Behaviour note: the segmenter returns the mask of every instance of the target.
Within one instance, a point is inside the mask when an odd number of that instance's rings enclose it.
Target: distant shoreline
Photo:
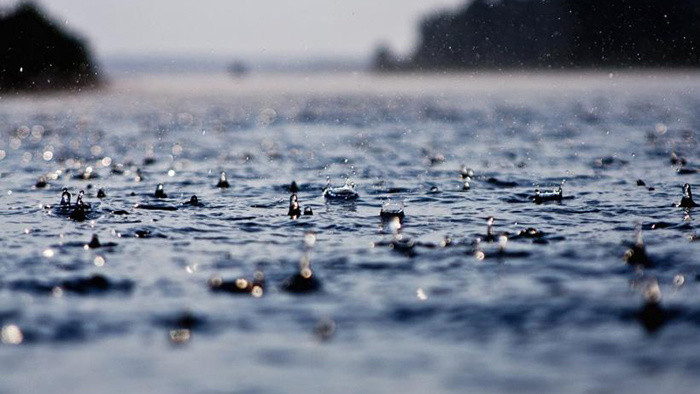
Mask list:
[[[243,78],[234,78],[225,72],[176,74],[162,73],[107,76],[102,87],[79,92],[65,91],[23,92],[0,92],[0,102],[7,104],[14,101],[55,100],[68,99],[83,103],[89,103],[105,95],[118,95],[137,99],[152,96],[174,96],[183,95],[201,97],[217,96],[246,98],[255,101],[261,99],[269,103],[305,97],[322,97],[335,95],[402,96],[406,94],[421,94],[427,96],[450,96],[456,94],[496,94],[505,98],[531,97],[533,93],[557,97],[559,90],[568,94],[574,91],[606,90],[612,91],[631,87],[652,90],[671,87],[693,94],[700,94],[700,69],[622,70],[608,69],[580,71],[563,70],[554,72],[537,70],[532,71],[502,72],[495,71],[465,72],[376,73],[368,71],[360,72],[328,72],[254,73]]]

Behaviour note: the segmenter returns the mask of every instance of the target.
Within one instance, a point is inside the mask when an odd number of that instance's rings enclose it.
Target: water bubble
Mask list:
[[[311,269],[307,267],[306,268],[302,268],[300,271],[300,274],[303,278],[308,279],[312,277],[313,273]]]
[[[42,158],[43,156],[43,160],[47,161],[51,161],[53,158],[53,152],[46,150],[48,151],[43,152]]]
[[[676,274],[673,279],[673,283],[674,287],[679,288],[683,286],[685,282],[685,277],[681,274]]]
[[[236,286],[240,289],[244,289],[248,287],[248,282],[246,279],[240,278],[235,280]]]
[[[16,136],[22,140],[29,136],[30,130],[28,127],[23,125],[23,126],[18,127],[17,131],[16,132]]]
[[[191,331],[188,329],[176,329],[169,331],[169,338],[171,343],[177,345],[183,345],[189,342],[191,338]]]
[[[30,135],[30,140],[35,143],[40,141],[42,139],[44,132],[44,127],[40,125],[36,125],[32,127]]]
[[[10,139],[9,145],[11,149],[16,150],[20,148],[22,144],[21,140],[19,138],[13,137]]]
[[[21,330],[17,325],[12,324],[8,324],[4,326],[0,332],[0,339],[2,343],[10,345],[18,345],[22,343],[24,339],[23,334]]]
[[[262,297],[264,292],[262,287],[258,285],[254,285],[251,291],[251,295],[256,298],[258,298]]]
[[[105,262],[106,262],[104,257],[99,255],[95,257],[93,262],[95,266],[100,267],[104,266]]]
[[[16,136],[21,139],[24,139],[28,137],[30,133],[30,130],[28,126],[22,125],[16,130]]]

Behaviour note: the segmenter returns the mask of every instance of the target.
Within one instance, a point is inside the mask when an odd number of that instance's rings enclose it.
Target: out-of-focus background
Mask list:
[[[364,68],[369,64],[372,49],[379,45],[388,45],[406,54],[418,39],[417,22],[427,13],[437,8],[450,7],[460,4],[463,0],[392,0],[382,1],[360,0],[355,1],[301,0],[232,1],[214,0],[205,2],[189,1],[136,1],[98,2],[85,0],[34,1],[51,19],[87,39],[100,65],[108,72],[178,72],[185,71],[194,72],[223,70],[233,62],[243,61],[248,68],[285,71],[315,68]],[[10,13],[22,1],[0,0],[0,7]]]
[[[60,68],[57,57],[63,56],[83,65],[78,73],[122,74],[126,73],[227,72],[239,77],[251,72],[290,71],[388,71],[554,69],[583,68],[697,67],[700,63],[698,51],[700,7],[695,0],[673,0],[661,2],[652,0],[595,0],[584,2],[569,0],[445,0],[327,1],[323,0],[275,1],[147,1],[96,2],[84,0],[27,1],[1,0],[0,5],[2,38],[0,57],[5,87],[62,88],[61,77],[70,71],[68,67]],[[100,82],[95,78],[73,78],[69,85],[85,85]],[[58,36],[63,34],[66,39],[83,39],[73,45],[58,45]],[[13,85],[8,79],[24,79]]]

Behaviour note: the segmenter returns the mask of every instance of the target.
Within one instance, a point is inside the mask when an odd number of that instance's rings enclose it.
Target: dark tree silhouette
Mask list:
[[[89,51],[83,41],[69,34],[56,23],[47,19],[35,5],[27,2],[19,5],[14,11],[0,16],[0,90],[35,90],[92,87],[99,83],[95,65],[91,59]]]
[[[698,46],[700,42],[700,2],[696,0],[607,0],[588,0],[584,2],[569,0],[569,7],[575,19],[572,62],[584,66],[604,65],[610,66],[700,66],[700,53]]]
[[[420,38],[416,49],[408,61],[401,62],[387,57],[390,52],[388,48],[380,52],[383,58],[376,57],[375,65],[392,64],[394,68],[376,67],[380,69],[453,69],[476,68],[533,68],[596,67],[700,66],[700,22],[700,1],[692,0],[473,0],[453,12],[443,11],[425,18],[420,25]]]

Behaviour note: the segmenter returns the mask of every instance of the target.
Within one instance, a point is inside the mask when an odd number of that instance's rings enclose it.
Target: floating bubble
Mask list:
[[[35,143],[40,141],[42,139],[44,132],[44,127],[40,125],[36,125],[32,127],[30,135],[30,140]]]
[[[169,331],[169,336],[170,342],[176,345],[181,345],[185,344],[189,342],[191,338],[191,331],[188,329],[177,329]]]
[[[20,148],[22,144],[22,142],[19,138],[13,137],[9,139],[11,140],[10,141],[9,145],[11,149],[16,150]]]
[[[24,139],[28,137],[30,132],[30,128],[24,125],[17,128],[16,135],[19,139]]]
[[[95,266],[100,267],[104,266],[104,265],[106,261],[104,257],[99,255],[95,257],[93,262]]]
[[[685,277],[681,274],[676,274],[673,279],[673,283],[674,287],[679,288],[683,286],[685,282]]]
[[[22,343],[24,339],[23,333],[17,325],[12,324],[8,324],[4,326],[0,332],[0,339],[4,344],[13,345],[18,345]]]

